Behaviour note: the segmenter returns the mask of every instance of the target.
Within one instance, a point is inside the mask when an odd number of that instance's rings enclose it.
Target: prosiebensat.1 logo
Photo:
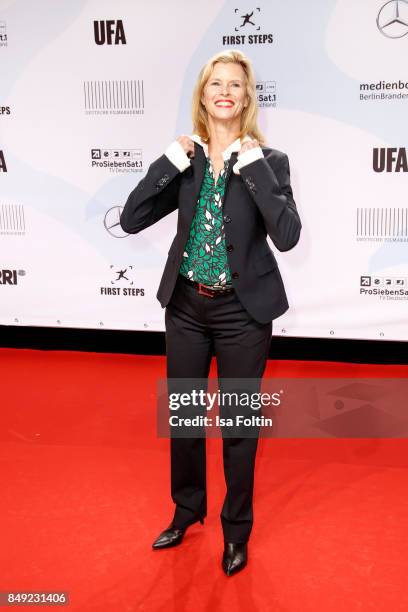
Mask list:
[[[360,295],[366,297],[375,297],[381,300],[408,300],[407,278],[403,277],[391,276],[384,277],[367,275],[360,277]]]

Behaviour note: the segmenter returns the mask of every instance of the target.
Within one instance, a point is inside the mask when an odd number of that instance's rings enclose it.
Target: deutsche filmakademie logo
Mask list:
[[[248,44],[250,45],[259,44],[271,44],[274,40],[273,34],[269,33],[264,33],[262,29],[261,10],[259,7],[255,7],[250,10],[247,8],[234,8],[234,34],[222,35],[222,45],[234,45],[232,46]]]
[[[119,81],[113,80],[101,81],[84,81],[83,86],[84,105],[85,113],[91,115],[125,114],[136,115],[144,114],[144,86],[142,80],[123,80]]]
[[[131,172],[135,173],[143,171],[143,166],[142,149],[109,149],[93,148],[91,151],[91,168],[107,169],[112,173],[122,173]]]
[[[275,108],[277,103],[276,81],[257,81],[256,86],[256,93],[257,97],[258,107],[263,108],[270,107]]]
[[[125,45],[127,44],[123,22],[122,20],[96,20],[93,22],[94,30],[94,40],[97,45]]]
[[[20,205],[6,204],[0,204],[0,235],[25,235],[25,221],[24,206]]]
[[[356,211],[356,240],[359,242],[377,242],[387,243],[408,242],[408,208],[400,207],[359,207]]]
[[[404,37],[408,34],[408,0],[388,0],[380,9],[377,16],[377,26],[380,32],[387,38],[396,39]]]
[[[135,287],[135,280],[134,275],[135,273],[133,265],[119,266],[110,265],[110,277],[109,286],[100,286],[100,295],[105,296],[121,296],[144,297],[145,293],[145,289]]]

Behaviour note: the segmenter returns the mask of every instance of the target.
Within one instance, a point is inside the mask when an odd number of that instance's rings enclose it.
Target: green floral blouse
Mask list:
[[[223,219],[222,201],[224,196],[226,175],[228,164],[228,159],[224,164],[224,168],[220,171],[216,184],[214,180],[214,172],[210,158],[207,158],[204,177],[191,226],[189,237],[186,244],[182,263],[180,267],[180,273],[190,279],[209,286],[219,286],[232,285],[230,271],[227,257]]]

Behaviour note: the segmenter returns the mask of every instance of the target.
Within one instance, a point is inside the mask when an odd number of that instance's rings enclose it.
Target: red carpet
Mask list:
[[[103,612],[148,611],[222,611],[330,612],[407,611],[406,568],[408,553],[408,439],[279,440],[261,439],[257,458],[254,527],[250,543],[248,568],[229,579],[221,571],[222,535],[219,517],[224,492],[220,439],[207,440],[209,503],[206,524],[190,527],[180,548],[152,552],[150,543],[171,520],[173,506],[169,493],[168,440],[156,438],[156,379],[165,377],[164,357],[1,349],[1,508],[0,591],[69,591],[70,605],[62,609]],[[296,377],[408,377],[408,367],[295,362],[270,362],[265,376]]]

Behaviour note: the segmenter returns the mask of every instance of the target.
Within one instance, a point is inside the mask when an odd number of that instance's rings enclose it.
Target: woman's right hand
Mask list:
[[[184,151],[189,158],[194,157],[194,143],[189,136],[183,135],[176,139],[181,145],[182,146]]]

